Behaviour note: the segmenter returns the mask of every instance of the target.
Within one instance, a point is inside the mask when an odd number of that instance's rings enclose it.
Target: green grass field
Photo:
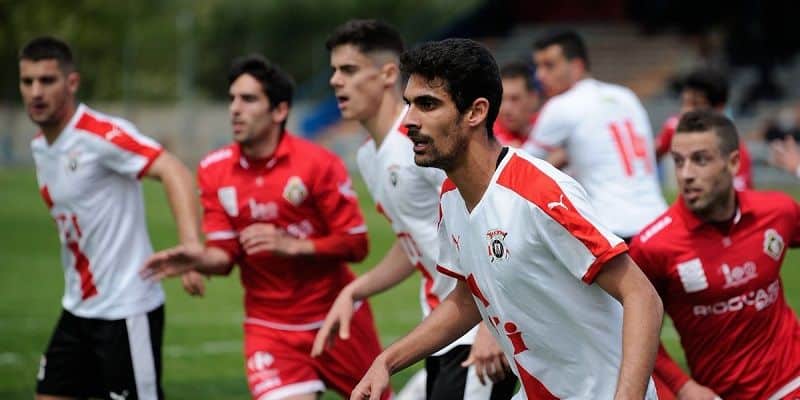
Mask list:
[[[33,169],[0,169],[0,300],[0,399],[28,399],[32,397],[40,354],[44,349],[60,310],[60,300],[63,289],[63,274],[58,255],[59,247],[54,224],[38,194]],[[211,279],[204,299],[191,298],[182,291],[178,280],[170,280],[165,283],[168,298],[164,348],[164,369],[163,384],[168,397],[174,399],[248,399],[241,349],[242,292],[235,272],[231,277]],[[420,319],[418,300],[418,278],[414,277],[400,286],[371,300],[383,344],[388,345],[413,327]],[[166,201],[160,185],[148,183],[145,189],[149,228],[154,245],[158,250],[175,244],[175,231]],[[357,188],[369,227],[371,250],[370,257],[363,263],[353,267],[361,273],[381,257],[391,243],[394,237],[387,223],[377,213],[363,186],[359,184]],[[796,310],[800,304],[800,252],[794,251],[789,253],[783,273],[787,297]],[[666,326],[663,336],[668,347],[681,361],[676,334],[671,327]],[[395,376],[393,382],[395,389],[400,388],[419,365]],[[329,393],[323,398],[334,399],[339,397]]]

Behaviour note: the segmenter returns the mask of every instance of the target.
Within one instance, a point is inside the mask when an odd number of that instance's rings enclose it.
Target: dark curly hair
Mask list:
[[[502,86],[500,74],[496,61],[487,48],[475,41],[468,39],[447,39],[442,41],[425,43],[401,55],[401,71],[407,78],[411,75],[419,75],[430,81],[440,79],[444,84],[445,90],[453,100],[457,109],[461,113],[465,112],[477,98],[486,98],[489,103],[489,107],[486,119],[486,128],[488,137],[493,137],[492,127],[497,117],[502,97]]]
[[[294,88],[294,82],[291,76],[277,66],[261,55],[257,54],[252,54],[234,60],[228,74],[228,83],[231,84],[242,75],[247,74],[259,81],[265,94],[269,100],[271,106],[274,107],[285,101],[291,107]],[[282,129],[285,129],[286,119],[282,124]]]

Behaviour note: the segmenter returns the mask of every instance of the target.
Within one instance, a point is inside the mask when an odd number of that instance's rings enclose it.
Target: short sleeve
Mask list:
[[[211,170],[198,167],[198,184],[203,211],[202,218],[202,229],[205,235],[208,246],[217,247],[227,252],[233,261],[242,253],[238,240],[238,235],[227,214],[223,202],[229,203],[229,207],[237,207],[235,187],[218,187],[213,182]]]
[[[314,199],[317,207],[328,224],[329,233],[362,234],[367,233],[367,228],[358,204],[358,199],[351,180],[343,163],[338,157],[331,155],[328,159],[323,161],[322,170],[317,174],[317,178],[312,190]]]
[[[562,112],[560,103],[550,103],[545,106],[539,116],[528,138],[521,148],[527,152],[537,157],[542,158],[555,149],[564,146],[570,134],[574,132],[576,128],[576,124],[570,116]]]
[[[544,243],[551,253],[572,275],[590,285],[606,263],[614,257],[627,251],[627,247],[623,241],[600,224],[584,190],[578,183],[571,180],[540,187],[550,201],[531,203],[532,211],[530,225],[537,231],[539,239]]]
[[[794,224],[793,229],[790,245],[790,247],[800,247],[800,205],[796,202],[792,200],[793,220]]]
[[[93,131],[98,136],[102,137],[104,144],[98,148],[102,165],[122,175],[139,179],[144,176],[152,164],[163,151],[161,145],[152,139],[138,132],[135,126],[127,121],[120,119],[116,119],[109,121],[93,120],[98,125]],[[99,134],[95,132],[105,132]]]

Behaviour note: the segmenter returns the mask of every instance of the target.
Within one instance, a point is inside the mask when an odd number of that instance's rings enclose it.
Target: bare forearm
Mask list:
[[[180,243],[199,243],[199,228],[198,223],[199,215],[196,198],[196,191],[191,173],[186,166],[171,154],[165,152],[156,161],[149,176],[162,181],[172,213],[176,222]]]
[[[623,324],[622,359],[616,394],[616,399],[642,399],[646,391],[649,378],[652,373],[659,344],[659,335],[663,311],[662,304],[658,295],[651,291],[643,290],[636,293],[632,293],[623,300]]]
[[[460,337],[477,324],[481,319],[478,309],[464,281],[459,281],[457,286],[439,306],[411,332],[385,350],[380,356],[392,373],[401,370],[431,354]]]
[[[230,257],[224,250],[214,247],[206,247],[200,260],[194,267],[193,269],[198,272],[209,275],[228,275],[233,267],[233,261]]]
[[[411,275],[415,268],[406,255],[398,241],[397,240],[389,250],[381,261],[373,268],[353,282],[349,285],[352,295],[353,300],[359,300],[373,296],[395,286]]]

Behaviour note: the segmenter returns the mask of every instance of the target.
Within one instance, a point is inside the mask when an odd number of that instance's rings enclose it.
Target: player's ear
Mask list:
[[[489,101],[483,97],[479,97],[473,101],[472,105],[468,111],[467,109],[466,120],[469,126],[474,127],[483,124],[487,117],[489,108]]]
[[[388,62],[383,64],[381,70],[386,87],[391,87],[397,85],[400,78],[400,72],[397,63],[393,62]]]
[[[279,123],[285,122],[288,117],[289,110],[290,108],[288,102],[285,101],[278,104],[277,106],[273,107],[271,111],[273,119],[274,120]]]
[[[67,74],[66,79],[69,91],[72,95],[76,94],[79,88],[80,82],[80,74],[74,71]]]
[[[731,174],[735,176],[738,172],[740,167],[740,154],[738,149],[731,152],[727,157],[727,164]]]

